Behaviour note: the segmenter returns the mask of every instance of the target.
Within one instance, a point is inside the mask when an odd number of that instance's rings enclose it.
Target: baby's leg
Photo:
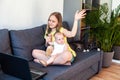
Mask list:
[[[51,56],[47,61],[41,60],[38,61],[45,67],[53,63],[53,62],[56,57],[55,55]]]
[[[48,59],[47,64],[48,65],[52,64],[57,56],[58,55],[53,55]]]

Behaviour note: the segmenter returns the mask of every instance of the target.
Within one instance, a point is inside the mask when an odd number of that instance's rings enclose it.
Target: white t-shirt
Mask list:
[[[65,44],[59,44],[55,42],[54,42],[53,46],[54,44],[54,49],[51,55],[55,55],[60,53],[63,52]]]

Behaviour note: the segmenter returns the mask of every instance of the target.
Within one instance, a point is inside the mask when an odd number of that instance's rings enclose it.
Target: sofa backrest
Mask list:
[[[12,53],[14,55],[25,59],[28,60],[28,61],[33,59],[32,54],[32,50],[35,49],[40,49],[45,50],[45,43],[44,36],[46,28],[46,24],[36,27],[28,29],[20,30],[9,30],[8,32],[8,29],[1,29],[0,32],[0,52],[5,53]],[[63,27],[69,30],[70,30],[70,28],[67,22],[64,21],[63,23]],[[71,42],[73,42],[73,38],[69,38],[68,40],[69,44]]]
[[[40,49],[45,50],[45,44],[44,35],[45,31],[43,29],[44,25],[40,26],[34,28],[21,30],[11,30],[10,33],[11,41],[13,52],[14,55],[25,59],[28,60],[28,61],[33,59],[32,54],[32,50],[35,49]]]
[[[8,29],[1,29],[0,32],[0,52],[5,53],[10,53],[11,55],[11,51],[10,42],[9,33]]]

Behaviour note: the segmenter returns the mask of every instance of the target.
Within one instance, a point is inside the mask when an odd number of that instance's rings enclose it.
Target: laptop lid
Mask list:
[[[31,75],[31,73],[28,62],[27,60],[17,57],[7,54],[3,53],[0,53],[0,60],[2,71],[7,74],[20,78],[26,80],[30,80],[39,78],[41,75],[36,74],[36,75],[35,77],[35,73],[32,73]],[[30,76],[34,74],[34,77]],[[46,73],[41,74],[43,75]]]

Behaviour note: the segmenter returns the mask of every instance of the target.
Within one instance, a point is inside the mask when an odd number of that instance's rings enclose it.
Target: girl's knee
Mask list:
[[[32,52],[32,53],[33,58],[36,52],[36,49],[35,48]]]
[[[36,49],[35,48],[32,52],[32,56],[35,57],[39,54],[37,53],[40,53],[40,50]]]
[[[65,54],[67,59],[70,60],[72,59],[72,53],[68,51],[67,50],[66,54]]]
[[[69,51],[67,51],[63,53],[67,56],[72,56],[72,53]]]
[[[72,53],[68,51],[65,52],[61,55],[63,59],[67,60],[65,61],[70,61],[72,58]]]

